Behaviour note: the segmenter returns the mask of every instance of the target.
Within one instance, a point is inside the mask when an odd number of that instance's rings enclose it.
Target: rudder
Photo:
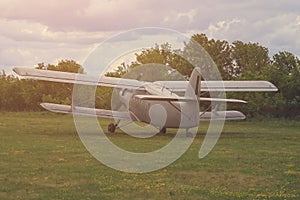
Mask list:
[[[186,92],[186,96],[193,96],[195,95],[196,97],[200,97],[201,87],[201,76],[200,69],[201,68],[197,67],[192,71],[189,81],[189,85],[187,89],[188,91]],[[193,91],[190,91],[191,90]]]

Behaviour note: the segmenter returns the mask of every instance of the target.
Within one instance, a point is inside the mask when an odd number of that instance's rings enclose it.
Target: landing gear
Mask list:
[[[190,129],[186,129],[186,137],[191,137],[191,138],[195,136],[190,132],[188,130]]]
[[[119,126],[120,120],[119,120],[114,124],[115,123],[110,123],[108,126],[108,132],[110,133],[114,133],[117,127]]]
[[[108,125],[108,132],[113,133],[115,132],[116,126],[115,124],[111,123]]]
[[[165,134],[166,134],[166,128],[164,127],[160,129],[160,133]]]

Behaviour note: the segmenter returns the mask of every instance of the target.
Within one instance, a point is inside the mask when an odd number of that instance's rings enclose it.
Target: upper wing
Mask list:
[[[33,79],[38,80],[51,81],[56,82],[80,84],[89,85],[104,86],[120,88],[135,89],[137,90],[142,89],[143,91],[143,86],[145,82],[143,82],[132,79],[115,78],[103,76],[96,78],[98,77],[93,77],[83,74],[70,73],[66,72],[47,70],[43,70],[27,68],[14,68],[13,71],[19,75],[24,77]]]
[[[93,116],[105,118],[111,118],[123,120],[131,120],[131,118],[128,112],[124,112],[108,110],[91,108],[81,107],[77,107],[77,106],[72,109],[73,108],[69,105],[65,105],[49,103],[41,103],[41,106],[47,110],[52,112],[70,114],[75,114],[80,115]]]
[[[26,68],[14,68],[13,71],[19,75],[28,78],[39,80],[52,81],[56,82],[69,83],[74,83],[88,85],[107,86],[109,87],[124,88],[140,90],[144,90],[143,86],[148,82],[144,82],[132,79],[116,78],[102,76],[98,78],[89,76],[84,74],[80,74],[56,71],[46,70],[42,70]],[[267,91],[277,91],[277,88],[271,83],[267,81],[201,81],[201,91],[218,92],[226,91],[233,92],[244,92]],[[153,83],[159,84],[168,89],[174,92],[185,92],[187,88],[189,83],[186,81],[158,81]]]
[[[201,91],[216,92],[223,92],[221,91],[228,92],[254,92],[277,91],[277,88],[271,83],[267,81],[201,81]],[[187,87],[189,83],[186,81],[159,81],[155,82],[155,83],[159,84],[168,89],[174,92],[185,92]]]

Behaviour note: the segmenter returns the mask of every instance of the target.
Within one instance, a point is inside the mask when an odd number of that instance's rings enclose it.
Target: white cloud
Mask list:
[[[32,66],[40,62],[51,63],[55,63],[60,59],[73,59],[81,63],[83,62],[85,58],[94,47],[94,45],[101,42],[105,38],[111,35],[111,32],[74,32],[52,31],[45,25],[35,22],[30,22],[23,20],[12,20],[0,19],[0,27],[6,27],[4,28],[0,28],[0,39],[1,43],[0,50],[0,70],[3,69],[10,71],[10,68],[14,66]]]
[[[190,22],[194,21],[194,19],[197,13],[197,9],[192,9],[187,12],[178,13],[177,15],[177,19],[180,19],[182,17],[186,17],[188,18]]]
[[[233,19],[231,20],[225,21],[220,21],[215,24],[210,24],[207,30],[205,30],[205,31],[209,38],[210,37],[217,37],[223,39],[227,39],[228,32],[230,32],[233,30],[234,33],[237,26],[238,27],[242,27],[245,22],[244,20],[238,19]]]
[[[0,27],[6,27],[1,29],[0,30],[0,35],[15,41],[31,41],[35,42],[40,41],[38,42],[66,43],[81,44],[79,43],[89,44],[102,41],[105,38],[112,34],[112,32],[108,32],[104,31],[100,32],[94,32],[72,31],[55,31],[51,30],[45,25],[38,23],[34,22],[30,22],[23,20],[6,20],[0,19]]]
[[[292,13],[290,14],[279,14],[271,17],[253,21],[247,18],[235,18],[227,20],[218,21],[209,25],[207,29],[201,30],[195,30],[191,33],[196,33],[203,32],[207,34],[211,38],[219,39],[223,40],[227,40],[231,42],[238,40],[245,42],[257,42],[262,45],[270,49],[270,54],[272,55],[280,51],[289,51],[293,53],[298,56],[300,56],[300,26],[297,25],[299,17]]]
[[[210,37],[218,39],[225,39],[230,41],[239,40],[246,42],[257,42],[269,48],[271,53],[286,50],[300,56],[300,19],[299,12],[300,2],[296,0],[267,0],[263,1],[259,0],[248,1],[232,0],[225,1],[221,0],[188,0],[184,1],[178,0],[167,0],[163,1],[157,0],[150,1],[130,0],[105,0],[101,1],[95,0],[63,0],[42,1],[34,0],[1,0],[0,5],[0,38],[1,42],[0,51],[0,66],[25,65],[31,65],[41,62],[53,62],[60,58],[70,58],[82,61],[90,49],[104,40],[119,32],[134,28],[148,26],[171,28],[186,33],[205,33]]]

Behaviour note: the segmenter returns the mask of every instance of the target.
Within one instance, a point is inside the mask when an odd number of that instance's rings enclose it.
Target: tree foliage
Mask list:
[[[229,93],[226,95],[230,98],[246,99],[249,105],[243,106],[238,105],[228,107],[231,108],[241,110],[250,117],[260,115],[278,117],[295,117],[300,115],[300,85],[299,68],[300,64],[299,59],[291,53],[287,52],[280,52],[276,54],[271,58],[269,56],[269,49],[257,43],[245,43],[241,41],[234,41],[231,45],[228,41],[222,40],[209,39],[205,34],[196,34],[191,37],[191,41],[185,45],[184,50],[171,50],[170,44],[157,45],[152,48],[143,50],[140,54],[136,54],[136,61],[125,67],[119,67],[117,72],[110,72],[109,76],[115,76],[119,77],[123,76],[138,66],[150,63],[157,63],[166,65],[176,70],[181,74],[188,77],[193,69],[191,62],[194,62],[183,58],[191,58],[195,60],[194,63],[209,63],[202,60],[210,60],[205,56],[209,55],[215,63],[221,75],[223,80],[266,80],[275,84],[279,90],[277,93],[263,93],[259,92],[239,93]],[[200,67],[210,80],[214,79],[212,72],[209,65]],[[192,46],[194,42],[199,43],[208,54],[204,53],[197,57],[195,51],[201,50]],[[121,71],[126,68],[126,71]]]
[[[57,65],[54,65],[50,64],[46,65],[43,63],[38,63],[38,67],[37,65],[36,69],[48,70],[59,71],[75,73],[84,73],[84,70],[82,66],[75,61],[73,60],[60,60]]]
[[[231,43],[225,40],[220,40],[210,39],[204,34],[196,34],[191,37],[191,41],[185,44],[183,49],[173,50],[170,44],[157,44],[151,48],[142,50],[140,53],[136,53],[136,60],[130,63],[121,63],[113,72],[107,72],[107,76],[132,78],[145,81],[162,80],[177,80],[184,77],[188,78],[193,69],[193,64],[197,64],[204,61],[205,66],[201,66],[203,72],[211,75],[210,79],[215,79],[211,71],[211,63],[205,62],[212,58],[218,68],[223,80],[266,80],[272,82],[278,87],[279,91],[275,93],[228,93],[226,97],[233,98],[244,99],[249,102],[246,106],[236,105],[229,108],[240,110],[249,116],[261,115],[275,117],[299,117],[300,113],[300,61],[298,57],[289,52],[279,52],[269,58],[269,49],[257,43],[245,43],[241,41],[235,41]],[[72,100],[72,94],[73,86],[69,84],[54,83],[22,79],[9,75],[8,76],[3,70],[0,74],[0,111],[40,111],[41,107],[38,105],[42,102],[50,102],[64,104],[70,104]],[[84,68],[73,60],[62,60],[56,65],[39,63],[37,69],[71,72],[76,73],[84,73]],[[95,94],[96,103],[96,107],[109,109],[111,104],[110,99],[113,89],[105,87],[98,87]],[[199,57],[195,52],[200,50],[194,47],[196,43],[202,46],[202,53]],[[156,66],[166,66],[161,70],[157,71]]]
[[[207,52],[211,57],[216,64],[223,79],[224,80],[230,80],[237,73],[233,65],[232,54],[232,49],[230,45],[227,41],[223,40],[217,40],[211,39],[209,40],[207,36],[204,34],[196,34],[192,36],[192,40],[200,44]]]
[[[38,111],[42,110],[39,104],[43,102],[57,103],[64,104],[70,104],[71,102],[72,89],[73,89],[71,84],[65,84],[41,81],[22,79],[20,79],[11,75],[7,76],[4,71],[0,75],[0,111]],[[78,64],[74,61],[70,60],[62,60],[56,65],[44,65],[44,63],[39,63],[37,69],[50,70],[62,71],[73,72],[83,72],[83,68]]]

